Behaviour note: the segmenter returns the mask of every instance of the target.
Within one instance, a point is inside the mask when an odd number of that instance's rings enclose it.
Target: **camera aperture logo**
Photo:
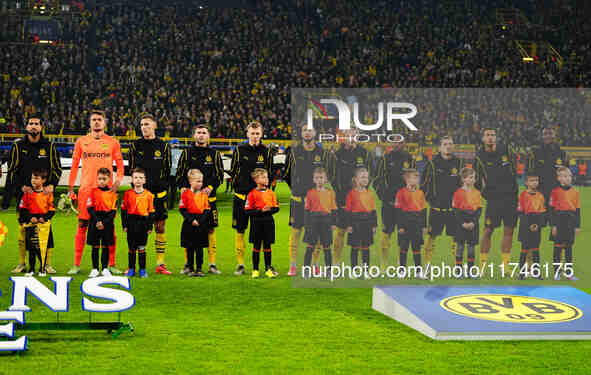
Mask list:
[[[307,112],[307,129],[314,129],[314,113],[320,114],[320,118],[329,119],[328,113],[325,105],[334,105],[338,113],[338,130],[346,134],[345,136],[328,133],[320,133],[318,137],[319,142],[345,140],[356,143],[375,142],[380,142],[384,141],[394,143],[403,142],[405,138],[402,134],[394,133],[374,133],[383,127],[385,120],[387,132],[391,132],[393,128],[393,124],[395,120],[400,120],[410,131],[418,131],[418,128],[409,120],[417,115],[418,111],[414,104],[403,102],[381,102],[377,103],[377,119],[375,123],[365,124],[360,121],[360,116],[359,103],[355,102],[350,105],[343,101],[338,99],[327,99],[311,100]],[[404,109],[409,112],[396,112],[395,109]],[[356,129],[373,133],[361,133]],[[353,112],[353,116],[351,116],[351,107]],[[350,127],[353,123],[354,128]]]

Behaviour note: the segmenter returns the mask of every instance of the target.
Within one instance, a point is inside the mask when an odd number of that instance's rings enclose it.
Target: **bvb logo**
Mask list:
[[[257,160],[259,162],[263,162],[264,160],[264,156],[261,154],[259,154]]]
[[[563,165],[561,164],[563,163],[561,159],[557,159],[556,163],[559,165]]]
[[[320,155],[316,155],[314,159],[315,162],[320,162],[321,160],[321,159]]]
[[[451,173],[451,175],[457,175],[458,171],[456,168],[452,168]]]
[[[460,315],[479,319],[513,323],[555,323],[571,321],[581,318],[584,314],[577,307],[553,300],[529,296],[506,295],[500,294],[479,294],[474,295],[462,295],[450,297],[441,301],[440,306],[450,312]]]
[[[408,169],[409,168],[409,164],[406,160],[403,164],[403,168],[406,169]]]
[[[39,155],[41,156],[45,156],[46,154],[46,153],[45,149],[40,149],[39,151]]]
[[[159,157],[161,156],[161,152],[158,150],[156,150],[154,154],[156,156],[154,157]]]
[[[210,155],[207,155],[205,161],[209,163],[213,162],[212,161],[212,159]]]

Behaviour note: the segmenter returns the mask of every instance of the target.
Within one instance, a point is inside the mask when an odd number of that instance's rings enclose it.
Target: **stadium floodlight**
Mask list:
[[[523,60],[525,62],[531,62],[535,60],[531,57],[523,57],[522,61]]]

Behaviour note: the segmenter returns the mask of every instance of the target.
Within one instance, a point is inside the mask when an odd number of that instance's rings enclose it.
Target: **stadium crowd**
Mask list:
[[[560,26],[559,34],[569,39],[554,41],[567,61],[562,68],[545,56],[532,64],[524,64],[516,50],[510,46],[510,35],[499,35],[494,26],[494,10],[506,5],[500,0],[485,3],[443,2],[375,1],[361,0],[341,2],[299,0],[294,2],[282,1],[259,1],[254,9],[201,9],[197,7],[148,7],[134,3],[100,5],[94,13],[87,13],[74,24],[64,23],[63,42],[57,47],[6,45],[2,50],[0,64],[0,132],[22,132],[28,114],[42,112],[49,133],[80,134],[85,132],[88,107],[107,108],[109,132],[115,135],[134,134],[140,112],[148,111],[155,114],[168,136],[189,136],[192,125],[209,122],[213,137],[232,137],[240,134],[248,122],[256,120],[263,124],[268,138],[290,138],[290,89],[312,87],[358,88],[363,87],[433,87],[548,88],[585,86],[590,75],[583,67],[591,51],[591,44],[580,31],[589,29],[581,17],[571,17]],[[463,143],[477,143],[479,127],[476,122],[458,127],[454,121],[433,121],[422,124],[418,142],[429,143],[435,135],[447,132]],[[508,122],[499,123],[500,135],[518,145],[528,144],[544,125],[541,121]],[[556,124],[558,137],[564,145],[590,145],[591,135],[588,126],[578,122]],[[523,1],[524,10],[532,10],[531,2]],[[574,104],[589,105],[582,99]],[[7,37],[0,28],[0,38]]]

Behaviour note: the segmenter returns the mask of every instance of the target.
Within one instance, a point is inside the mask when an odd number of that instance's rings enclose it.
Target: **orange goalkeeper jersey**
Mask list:
[[[116,139],[105,134],[101,138],[97,139],[90,135],[81,136],[76,142],[72,160],[72,166],[69,178],[69,186],[73,186],[77,178],[79,162],[82,161],[82,172],[80,182],[80,188],[93,188],[97,186],[97,173],[100,168],[106,168],[113,172],[113,161],[115,161],[117,168],[117,178],[122,179],[124,175],[124,167],[122,155],[119,143]]]

